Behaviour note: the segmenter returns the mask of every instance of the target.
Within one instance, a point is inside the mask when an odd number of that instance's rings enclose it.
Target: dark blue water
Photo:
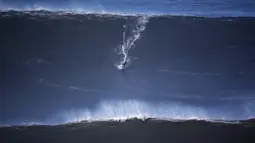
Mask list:
[[[32,142],[42,143],[46,141],[49,143],[54,143],[58,142],[65,143],[70,143],[74,142],[81,143],[85,142],[100,143],[106,142],[121,143],[128,143],[132,142],[143,143],[155,143],[159,141],[162,143],[174,142],[181,143],[188,143],[192,141],[199,143],[234,143],[254,143],[254,120],[244,121],[237,123],[228,124],[224,123],[213,123],[201,121],[192,121],[174,122],[151,119],[144,120],[144,121],[136,119],[131,119],[124,122],[110,121],[89,122],[85,122],[52,126],[22,126],[4,127],[0,127],[0,140],[7,143],[25,142],[34,143]]]
[[[225,120],[234,120],[247,119],[255,115],[254,99],[255,71],[255,19],[251,17],[235,17],[215,18],[175,16],[146,17],[142,16],[132,16],[68,14],[42,11],[22,12],[7,11],[1,13],[0,29],[1,33],[0,43],[1,51],[1,125],[31,123],[54,124],[87,120],[125,119],[133,117],[144,118],[149,117],[187,120],[191,119],[212,120],[216,119]],[[123,55],[118,55],[121,45],[127,43],[139,33],[141,37],[135,41],[128,54],[129,64],[125,71],[118,70],[115,65],[120,63]],[[144,29],[137,32],[133,32],[137,28]],[[127,37],[123,39],[123,31]],[[140,20],[146,18],[146,22]]]

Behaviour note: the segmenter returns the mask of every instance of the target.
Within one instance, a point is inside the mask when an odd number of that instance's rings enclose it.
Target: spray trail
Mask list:
[[[120,62],[116,64],[117,69],[122,70],[126,69],[130,61],[129,54],[130,51],[134,46],[135,41],[139,39],[141,35],[141,31],[142,33],[145,29],[148,22],[148,17],[140,17],[136,20],[135,25],[135,27],[131,29],[130,33],[128,33],[128,25],[125,25],[123,26],[125,30],[123,33],[123,42],[121,46],[117,48],[118,53],[121,57],[121,58]]]

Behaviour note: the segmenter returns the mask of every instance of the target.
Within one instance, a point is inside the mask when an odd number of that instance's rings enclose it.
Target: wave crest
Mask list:
[[[91,121],[120,120],[125,120],[133,118],[143,119],[152,118],[167,120],[206,120],[210,121],[215,120],[242,120],[240,115],[240,118],[230,116],[228,112],[231,112],[231,108],[229,111],[225,111],[218,109],[211,109],[203,107],[193,106],[181,103],[175,102],[170,102],[152,103],[143,101],[135,100],[111,100],[109,101],[101,101],[96,108],[92,109],[71,110],[67,112],[61,113],[61,117],[64,123],[72,122]],[[254,115],[254,110],[253,113],[245,113],[242,119],[247,119]]]
[[[89,121],[102,120],[124,120],[132,118],[144,119],[149,118],[171,119],[174,120],[191,120],[189,119],[205,120],[209,119],[207,114],[205,110],[203,108],[199,108],[185,105],[177,104],[170,104],[163,103],[156,105],[142,101],[131,100],[123,101],[119,100],[121,101],[104,101],[100,102],[98,107],[96,109],[92,110],[84,109],[86,110],[75,110],[64,113],[65,122],[79,122],[85,120]]]

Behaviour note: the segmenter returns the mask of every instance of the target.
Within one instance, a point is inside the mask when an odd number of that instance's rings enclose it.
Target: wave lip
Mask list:
[[[199,11],[182,11],[162,12],[148,12],[136,11],[138,12],[130,11],[116,11],[112,10],[106,11],[104,10],[100,11],[96,10],[76,9],[69,8],[57,9],[46,8],[42,7],[37,7],[39,8],[31,8],[27,9],[23,8],[0,8],[0,12],[16,12],[34,15],[42,15],[40,16],[47,15],[65,15],[69,14],[76,15],[85,15],[90,14],[101,15],[105,15],[126,16],[145,16],[149,17],[166,16],[186,16],[205,17],[209,18],[226,17],[255,17],[255,12],[234,11],[213,11],[209,12]]]

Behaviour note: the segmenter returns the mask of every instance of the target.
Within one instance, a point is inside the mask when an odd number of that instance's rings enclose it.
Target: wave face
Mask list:
[[[214,18],[187,16],[156,16],[138,15],[134,16],[103,14],[83,14],[47,11],[1,11],[0,15],[1,47],[1,91],[1,125],[40,124],[60,124],[72,122],[104,120],[125,120],[131,118],[154,118],[168,120],[245,120],[255,116],[255,93],[254,89],[255,81],[255,49],[255,19],[251,17],[230,17]]]
[[[138,14],[169,15],[202,16],[216,17],[227,16],[235,17],[238,16],[255,16],[255,2],[252,0],[242,0],[244,1],[236,0],[205,0],[207,1],[201,0],[192,1],[188,0],[161,0],[157,1],[147,0],[141,0],[137,1],[131,0],[121,0],[123,1],[115,0],[96,0],[98,1],[90,0],[83,1],[81,0],[55,1],[43,1],[45,2],[35,0],[30,2],[11,0],[0,0],[0,9],[5,10],[39,10],[62,11],[66,11],[82,13],[99,13],[104,14],[108,13],[129,14]]]

